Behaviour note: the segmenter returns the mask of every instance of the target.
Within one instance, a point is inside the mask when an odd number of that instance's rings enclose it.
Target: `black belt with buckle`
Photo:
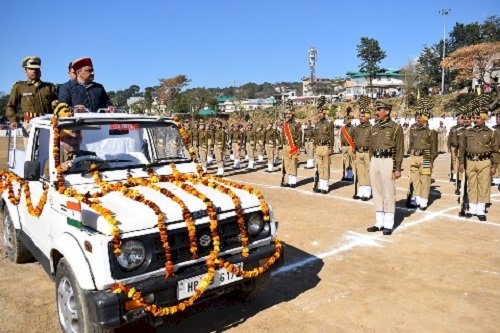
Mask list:
[[[412,153],[413,156],[423,156],[424,154],[424,150],[414,150]]]
[[[486,160],[491,158],[491,153],[487,152],[489,153],[476,154],[472,154],[466,153],[466,156],[468,160],[473,161],[481,161]]]
[[[392,158],[393,155],[391,150],[375,150],[373,153],[373,157],[380,158]]]
[[[318,142],[318,146],[326,146],[330,145],[330,141],[328,140],[326,141],[320,141]]]
[[[356,147],[356,152],[360,153],[364,153],[369,152],[370,148],[368,147]]]

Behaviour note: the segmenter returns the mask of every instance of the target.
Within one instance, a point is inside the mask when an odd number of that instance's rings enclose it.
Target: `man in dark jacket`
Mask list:
[[[78,109],[84,107],[93,112],[97,112],[99,108],[106,108],[112,105],[112,104],[104,88],[101,84],[94,82],[94,71],[92,62],[90,58],[80,58],[72,62],[72,68],[76,74],[76,78],[59,87],[58,100],[66,103],[70,106]]]

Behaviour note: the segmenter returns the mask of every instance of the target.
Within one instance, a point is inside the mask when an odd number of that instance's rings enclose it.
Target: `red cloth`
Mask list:
[[[290,129],[289,124],[290,123],[286,122],[284,124],[284,131],[288,146],[290,147],[290,150],[289,151],[291,155],[295,155],[297,154],[299,150],[298,146],[294,144],[293,138]]]

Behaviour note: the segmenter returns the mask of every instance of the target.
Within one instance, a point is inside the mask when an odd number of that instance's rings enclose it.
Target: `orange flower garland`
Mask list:
[[[34,208],[32,204],[31,195],[29,187],[29,184],[26,180],[24,183],[23,181],[23,186],[26,202],[26,204],[28,211],[32,216],[39,217],[41,214],[45,205],[47,199],[48,189],[48,185],[44,183],[43,185],[43,189],[44,191],[41,196],[39,202],[35,208]]]

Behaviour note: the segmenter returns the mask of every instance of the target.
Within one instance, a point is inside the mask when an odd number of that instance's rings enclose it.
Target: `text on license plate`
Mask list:
[[[178,282],[177,295],[179,300],[189,297],[194,294],[196,288],[202,280],[205,275],[206,274],[202,274],[191,278],[181,280]],[[208,289],[212,289],[221,286],[237,281],[241,280],[243,278],[228,272],[226,269],[222,268],[217,270],[213,280],[213,284],[209,285]],[[243,263],[236,264],[236,266],[241,269],[243,268]]]

